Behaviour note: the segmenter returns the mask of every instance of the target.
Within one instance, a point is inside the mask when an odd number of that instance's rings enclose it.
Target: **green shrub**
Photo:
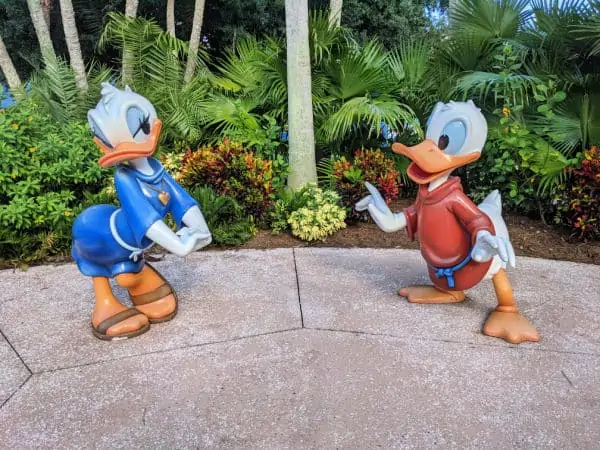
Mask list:
[[[242,145],[226,139],[215,147],[205,146],[195,151],[189,152],[184,156],[180,173],[177,177],[183,185],[190,188],[207,185],[220,195],[234,197],[246,213],[254,218],[259,223],[266,219],[266,215],[276,196],[277,191],[283,189],[288,171],[287,163],[281,158],[274,160],[269,160],[257,155],[252,151],[244,149]]]
[[[87,206],[94,203],[100,198],[109,199],[111,194],[101,192],[109,173],[101,169],[97,162],[98,152],[86,124],[77,122],[59,125],[30,100],[24,100],[0,113],[0,254],[3,259],[37,260],[48,256],[67,253],[70,245],[72,223],[77,214]]]
[[[253,223],[252,218],[245,215],[243,210],[234,198],[217,195],[213,189],[206,187],[197,187],[191,193],[200,205],[202,211],[213,237],[213,242],[218,245],[235,246],[239,246],[245,243],[255,235],[256,229]]]
[[[355,210],[354,205],[363,197],[368,194],[365,185],[366,180],[379,189],[388,204],[399,197],[401,185],[399,179],[400,175],[396,167],[396,162],[379,149],[361,149],[355,151],[353,160],[349,161],[343,156],[334,161],[324,168],[330,187],[338,192],[341,198],[341,204],[346,208],[348,221],[352,222],[369,220],[369,212],[360,212]]]
[[[466,175],[463,179],[474,202],[478,203],[486,197],[492,189],[500,189],[502,196],[503,206],[508,210],[528,213],[537,210],[536,197],[536,192],[527,171],[520,166],[519,150],[528,148],[531,144],[526,137],[528,133],[527,129],[519,128],[509,130],[490,128],[489,138],[482,152],[481,158],[476,162],[469,165],[463,169]]]
[[[512,99],[498,94],[503,99],[503,107],[495,110],[491,123],[488,140],[479,161],[464,168],[467,187],[475,202],[481,201],[492,189],[499,189],[503,195],[503,204],[507,209],[527,214],[534,212],[542,217],[552,211],[550,201],[554,192],[564,181],[565,169],[576,163],[576,159],[569,158],[552,146],[548,137],[553,131],[547,126],[530,128],[524,118],[522,112],[523,108],[519,106],[512,106]],[[536,85],[539,93],[535,95],[539,122],[551,120],[555,115],[553,109],[564,100],[564,92],[558,91],[555,83],[549,81]]]
[[[295,193],[287,192],[275,203],[273,208],[270,212],[270,224],[275,233],[283,231],[289,227],[293,235],[303,240],[311,241],[316,240],[321,240],[346,226],[345,221],[345,210],[338,205],[340,198],[336,192],[329,190],[322,190],[315,184],[308,184]]]
[[[306,194],[307,190],[311,189],[310,185],[298,191],[294,191],[287,189],[282,191],[278,194],[278,198],[274,203],[268,213],[268,224],[274,234],[277,234],[286,230],[289,229],[289,218],[292,213],[293,212],[305,206],[308,199]]]

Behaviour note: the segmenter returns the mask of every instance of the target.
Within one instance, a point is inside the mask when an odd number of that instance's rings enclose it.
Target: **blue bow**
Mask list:
[[[455,286],[454,273],[461,269],[468,264],[471,260],[471,251],[469,251],[466,258],[458,264],[452,267],[446,268],[440,268],[430,265],[435,271],[436,278],[446,277],[449,288],[454,288]]]

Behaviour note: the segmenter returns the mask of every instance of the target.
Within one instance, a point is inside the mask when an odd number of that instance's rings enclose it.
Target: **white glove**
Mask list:
[[[207,246],[212,242],[212,236],[205,219],[199,207],[195,206],[188,210],[182,219],[182,222],[190,228],[182,227],[177,234],[181,236],[191,233],[198,235],[197,242],[193,249],[195,251]]]
[[[406,219],[403,213],[399,213],[395,214],[390,210],[385,201],[377,189],[367,181],[365,184],[370,194],[356,203],[355,208],[358,211],[368,210],[371,216],[380,229],[385,232],[394,232],[406,227]]]
[[[179,236],[182,242],[187,247],[189,241],[193,243],[191,251],[195,251],[207,246],[212,242],[212,236],[210,232],[203,227],[195,228],[187,227],[183,227],[175,233]]]
[[[508,239],[501,237],[492,235],[490,232],[484,230],[478,232],[476,238],[476,242],[471,252],[472,259],[478,262],[486,262],[496,255],[498,255],[503,262],[508,263],[514,268],[516,265],[516,257],[512,245]]]

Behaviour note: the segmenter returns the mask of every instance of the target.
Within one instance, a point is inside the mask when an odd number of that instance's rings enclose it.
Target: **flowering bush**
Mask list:
[[[363,182],[367,181],[377,187],[388,204],[399,197],[400,190],[399,173],[396,167],[394,160],[388,157],[379,149],[362,149],[356,151],[352,163],[343,156],[332,164],[330,176],[332,184],[341,197],[341,203],[347,208],[349,221],[366,221],[369,217],[368,213],[355,211],[354,206],[357,201],[368,193]]]
[[[234,197],[247,214],[252,216],[259,222],[266,218],[266,213],[273,202],[277,191],[283,188],[288,171],[288,167],[283,158],[272,160],[267,160],[257,155],[253,151],[244,149],[242,145],[226,139],[215,147],[209,146],[202,147],[195,151],[188,151],[182,159],[181,173],[177,176],[184,186],[191,187],[207,185],[220,195]]]
[[[569,226],[580,239],[600,239],[600,152],[595,145],[584,153],[580,168],[571,169],[572,178],[569,186],[564,188],[558,198],[558,208],[557,222],[562,222]]]
[[[181,171],[186,152],[181,152],[174,151],[166,153],[160,155],[160,160],[164,168],[177,180],[181,180]]]
[[[304,205],[290,213],[288,220],[293,235],[305,241],[321,240],[346,226],[345,221],[346,214],[344,209],[338,205],[339,199],[339,195],[335,192],[327,190],[325,192],[314,184],[309,184],[297,193],[298,203]]]
[[[97,163],[99,152],[85,123],[70,123],[59,126],[34,103],[28,100],[23,100],[5,110],[0,110],[0,256],[4,259],[36,260],[53,255],[66,253],[70,245],[72,223],[76,215],[85,207],[97,201],[113,201],[109,192],[101,192],[107,181],[108,171],[103,171]]]

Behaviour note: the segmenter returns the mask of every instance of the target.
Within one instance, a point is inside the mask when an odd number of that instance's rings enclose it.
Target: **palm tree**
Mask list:
[[[50,22],[51,18],[52,2],[52,0],[40,0],[41,5],[43,10],[45,20],[47,24],[48,28],[52,27],[51,26]]]
[[[175,27],[175,0],[167,0],[167,4],[166,19],[167,30],[172,36],[176,36]]]
[[[330,0],[330,14],[329,21],[337,27],[341,26],[341,18],[342,12],[343,0]]]
[[[9,88],[14,89],[19,87],[21,83],[19,76],[7,51],[2,38],[0,35],[0,67],[5,77],[8,84]]]
[[[88,86],[87,82],[85,66],[82,56],[73,7],[71,0],[59,0],[64,32],[70,59],[70,64],[73,69],[78,89],[83,90],[87,90]]]
[[[195,5],[192,29],[189,45],[189,53],[184,78],[186,82],[190,81],[194,75],[196,67],[202,27],[204,10],[205,4],[205,0],[196,0]]]
[[[290,173],[287,184],[293,189],[298,189],[307,183],[317,181],[312,101],[310,48],[309,47],[308,0],[285,0],[287,63],[288,106],[289,152]]]
[[[45,62],[56,59],[56,55],[53,46],[48,25],[44,16],[44,12],[40,3],[39,0],[27,0],[27,2],[33,24],[39,43],[42,56]]]
[[[130,83],[132,76],[132,62],[133,54],[128,47],[124,45],[123,50],[122,73],[122,80],[124,84]],[[139,0],[126,0],[125,9],[125,17],[132,19],[136,17],[137,13],[138,5]]]

